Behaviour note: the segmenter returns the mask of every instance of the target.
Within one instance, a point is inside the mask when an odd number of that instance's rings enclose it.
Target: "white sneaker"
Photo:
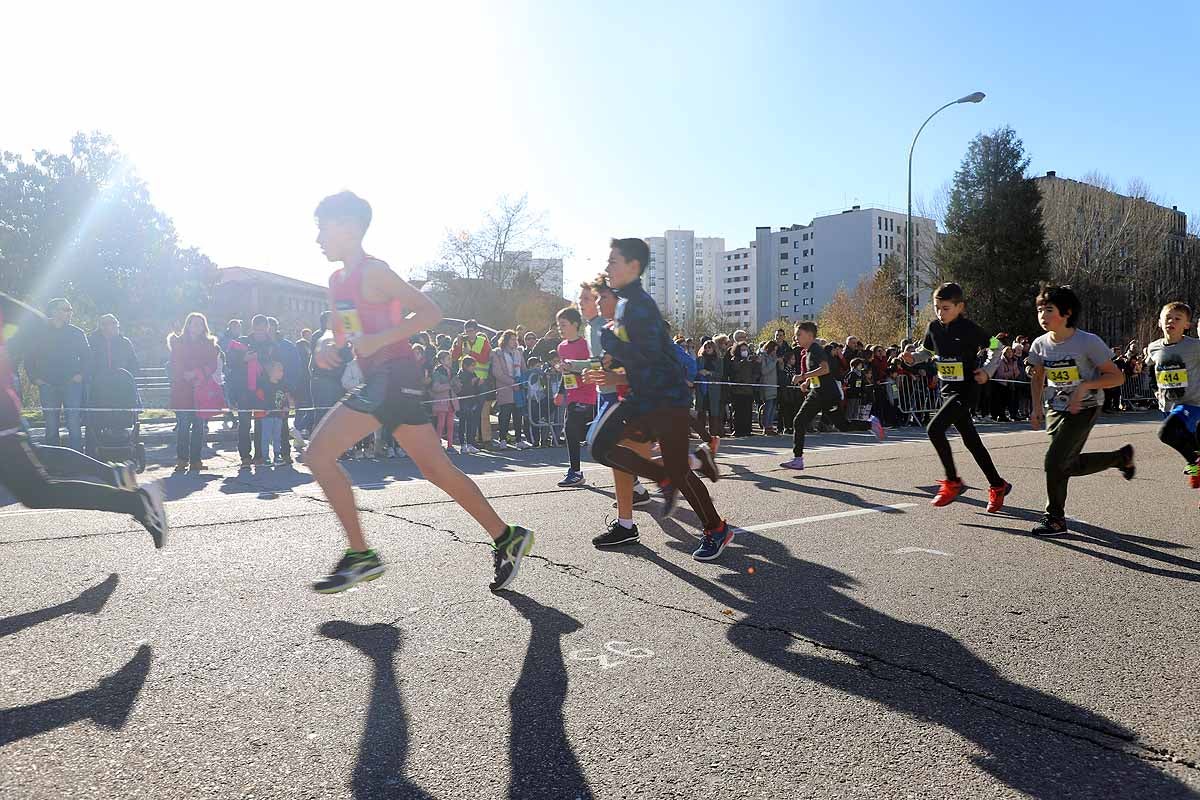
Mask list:
[[[522,450],[526,450],[532,448],[533,445],[529,442],[523,439],[519,439],[516,444],[517,449]]]
[[[463,452],[474,455],[480,452],[478,448],[471,444],[467,444],[463,446]]]
[[[114,481],[118,487],[127,490],[136,491],[138,487],[135,468],[132,462],[113,463]]]

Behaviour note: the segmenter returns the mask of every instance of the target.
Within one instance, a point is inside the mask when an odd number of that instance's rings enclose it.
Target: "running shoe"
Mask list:
[[[700,467],[697,471],[712,482],[715,483],[719,480],[719,471],[712,453],[707,446],[702,445],[695,450],[695,455],[700,462]]]
[[[634,508],[652,503],[652,495],[644,488],[639,484],[634,487],[632,502]],[[618,508],[618,503],[614,502],[612,505],[613,508]]]
[[[1030,531],[1033,536],[1055,536],[1065,534],[1068,530],[1065,519],[1051,517],[1050,515],[1043,515],[1041,523]]]
[[[250,468],[253,464],[253,460],[249,457],[242,457],[240,464],[240,468],[245,469]]]
[[[169,527],[165,511],[163,489],[160,481],[156,481],[138,489],[143,505],[143,510],[138,519],[150,534],[156,549],[161,549],[165,546]]]
[[[661,496],[663,502],[662,515],[665,519],[671,517],[678,503],[679,490],[674,485],[667,482],[659,483]]]
[[[781,462],[780,467],[793,470],[801,471],[805,469],[803,456],[797,456],[790,460],[782,463]]]
[[[627,528],[618,521],[614,520],[609,526],[606,532],[595,536],[592,540],[593,545],[598,548],[610,547],[633,543],[639,541],[639,533],[637,525]]]
[[[371,581],[381,576],[386,569],[374,549],[360,552],[347,550],[335,566],[330,574],[315,581],[312,585],[316,592],[326,594],[338,593],[346,590],[359,583]]]
[[[457,454],[458,451],[456,449],[453,445],[447,445],[445,449],[448,454]]]
[[[516,579],[522,559],[530,552],[534,542],[534,533],[520,526],[509,526],[503,544],[495,547],[494,556],[495,579],[490,585],[491,591],[496,592],[505,589]]]
[[[1126,444],[1118,450],[1122,457],[1122,464],[1117,467],[1126,481],[1132,481],[1136,474],[1136,466],[1134,458],[1135,453],[1132,445]]]
[[[173,473],[176,474],[185,474],[187,471],[189,466],[189,462],[180,460],[182,461],[178,461],[174,468]]]
[[[136,469],[132,461],[131,462],[115,463],[112,466],[114,474],[114,484],[119,488],[134,491],[138,490],[138,485],[136,475]]]
[[[952,502],[966,490],[966,487],[960,478],[953,480],[938,480],[939,489],[934,498],[932,499],[931,504],[937,507],[942,507],[947,505]]]
[[[871,430],[875,435],[878,441],[883,441],[886,436],[886,432],[881,422],[876,416],[872,415],[868,420],[871,426]]]
[[[194,473],[199,473],[203,471],[204,467],[203,462],[199,461],[190,462],[189,468],[189,472]]]
[[[1185,474],[1188,478],[1190,488],[1196,489],[1200,489],[1200,465],[1190,464],[1185,469]]]
[[[480,449],[471,444],[467,444],[463,446],[463,452],[472,455],[480,453]]]
[[[564,488],[582,486],[585,482],[583,473],[569,470],[562,481],[558,482],[557,486]]]
[[[699,547],[692,554],[694,559],[700,561],[711,561],[717,559],[732,540],[735,532],[724,520],[716,530],[706,531]]]
[[[998,513],[1003,507],[1005,499],[1013,488],[1011,483],[1005,482],[1002,486],[996,487],[989,487],[989,497],[986,509],[987,513]]]

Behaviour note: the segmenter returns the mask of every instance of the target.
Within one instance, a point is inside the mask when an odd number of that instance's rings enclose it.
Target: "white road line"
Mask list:
[[[953,556],[953,554],[934,549],[918,547],[905,547],[890,551],[895,554],[925,553],[943,556]]]
[[[889,505],[881,505],[808,517],[780,521],[736,528],[738,530],[749,532],[756,532],[841,518],[898,510],[915,507],[915,503],[904,503]]]

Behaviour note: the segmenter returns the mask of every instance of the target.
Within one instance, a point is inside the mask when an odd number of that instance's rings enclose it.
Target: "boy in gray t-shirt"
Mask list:
[[[1159,431],[1160,440],[1180,453],[1187,461],[1185,469],[1190,487],[1200,489],[1200,447],[1197,430],[1200,423],[1200,340],[1184,335],[1191,325],[1192,308],[1181,302],[1171,302],[1161,309],[1159,323],[1165,337],[1150,344],[1147,350],[1148,359],[1154,370],[1160,408],[1168,414]]]
[[[1085,453],[1081,452],[1100,412],[1102,390],[1122,385],[1125,377],[1112,361],[1110,350],[1100,338],[1074,327],[1080,308],[1079,299],[1069,287],[1046,287],[1042,289],[1036,300],[1039,323],[1047,332],[1032,343],[1027,361],[1032,368],[1031,384],[1032,406],[1030,421],[1035,430],[1040,428],[1044,416],[1051,443],[1045,458],[1047,504],[1042,523],[1031,532],[1035,535],[1058,535],[1066,532],[1065,509],[1068,482],[1071,477],[1091,474],[1111,468],[1117,468],[1127,480],[1132,480],[1135,470],[1133,446],[1126,444],[1117,451]],[[1043,399],[1048,409],[1043,412]]]

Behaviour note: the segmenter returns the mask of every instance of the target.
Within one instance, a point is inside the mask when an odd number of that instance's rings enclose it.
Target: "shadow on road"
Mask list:
[[[510,758],[511,776],[508,796],[513,800],[556,800],[560,798],[575,800],[590,800],[593,796],[567,735],[563,709],[568,687],[568,676],[561,644],[561,638],[582,628],[582,624],[569,615],[520,594],[507,592],[499,594],[532,624],[532,632],[520,676],[510,696],[511,721],[510,738]]]
[[[408,721],[399,689],[393,659],[402,646],[401,632],[393,626],[382,624],[361,625],[343,621],[330,621],[320,625],[319,634],[349,644],[371,660],[373,672],[369,705],[352,780],[353,797],[360,800],[364,798],[398,798],[422,800],[431,797],[405,777],[405,764],[408,746]]]
[[[100,680],[97,686],[65,697],[44,701],[27,706],[0,710],[0,747],[85,720],[110,729],[120,729],[125,725],[149,672],[152,653],[149,645],[142,645],[129,662],[116,673]]]
[[[74,599],[40,610],[12,616],[0,620],[0,637],[8,636],[41,623],[72,614],[97,614],[104,606],[113,593],[119,581],[118,575],[114,573],[95,586],[85,590]]]
[[[711,581],[646,549],[629,550],[746,617],[728,628],[727,639],[746,654],[791,675],[869,700],[895,712],[944,727],[974,744],[982,752],[973,762],[1011,788],[1037,798],[1109,797],[1118,786],[1122,797],[1195,798],[1185,785],[1138,757],[1138,736],[1113,721],[1042,691],[1012,682],[950,635],[927,626],[893,618],[854,599],[855,580],[845,573],[792,556],[785,545],[769,537],[742,531],[721,562],[730,571]],[[687,533],[664,519],[663,529],[680,541],[667,546],[685,553]]]

